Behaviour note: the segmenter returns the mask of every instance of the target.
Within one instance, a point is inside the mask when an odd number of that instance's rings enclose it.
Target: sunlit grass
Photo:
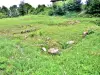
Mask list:
[[[29,16],[17,17],[19,18],[13,18],[1,19],[0,22],[0,74],[3,75],[99,75],[100,73],[100,48],[100,27],[96,25],[91,21],[94,21],[98,19],[99,18],[73,18],[57,17],[43,16],[35,15],[31,16],[27,15]],[[51,55],[47,53],[49,52],[43,52],[41,49],[41,47],[46,47],[47,49],[50,48],[55,47],[59,48],[60,52],[60,55]],[[84,38],[82,38],[82,33],[88,30],[92,30],[95,32],[92,34],[88,35]],[[71,40],[75,41],[75,44],[71,45],[70,46],[66,45],[66,42],[70,41]],[[28,30],[36,29],[33,31],[28,31]],[[23,30],[26,33],[22,33]]]

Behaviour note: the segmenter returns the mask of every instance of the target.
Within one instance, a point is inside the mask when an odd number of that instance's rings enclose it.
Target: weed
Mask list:
[[[2,70],[6,69],[7,65],[7,58],[3,57],[0,57],[0,70]]]
[[[60,44],[62,49],[67,49],[68,48],[68,44],[64,42],[64,43],[59,42],[59,44]]]

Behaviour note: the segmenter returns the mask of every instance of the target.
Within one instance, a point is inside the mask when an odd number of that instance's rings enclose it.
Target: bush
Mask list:
[[[0,19],[4,18],[8,17],[2,13],[0,13]]]
[[[34,14],[41,14],[39,13],[44,12],[45,8],[48,8],[44,5],[38,5],[38,6],[35,10]]]
[[[64,4],[63,7],[65,11],[71,11],[80,12],[81,11],[81,7],[82,3],[81,5],[81,0],[74,0],[74,1],[67,3]]]
[[[51,8],[50,7],[46,7],[45,9],[44,7],[44,11],[42,11],[39,13],[37,14],[42,15],[49,15],[49,13],[51,10]],[[50,16],[52,16],[51,14]]]
[[[58,6],[56,10],[54,12],[55,15],[65,15],[65,13],[66,13],[62,7]]]
[[[50,11],[49,11],[48,15],[51,16],[55,15],[54,14],[54,11],[52,10]]]
[[[54,5],[53,8],[53,10],[49,11],[49,14],[50,16],[55,15],[62,15],[60,16],[65,15],[66,12],[64,11],[63,7],[58,6]]]
[[[94,16],[100,17],[100,0],[87,0],[86,9],[86,13],[89,14],[93,15]]]
[[[100,26],[100,20],[97,20],[92,22],[96,24],[96,25]]]
[[[68,43],[67,45],[64,41],[64,43],[60,42],[59,43],[62,49],[67,49],[68,47]]]
[[[75,17],[79,17],[80,16],[78,12],[66,12],[65,18],[66,17],[70,17],[68,18]]]
[[[66,14],[66,12],[80,12],[81,10],[81,0],[73,0],[73,1],[65,3],[62,3],[64,4],[60,6],[55,4],[53,6],[53,11],[51,11],[50,10],[49,15],[61,15],[61,16]]]

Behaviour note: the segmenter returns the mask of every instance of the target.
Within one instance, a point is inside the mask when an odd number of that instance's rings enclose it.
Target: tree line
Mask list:
[[[68,12],[80,12],[85,11],[85,14],[90,14],[96,16],[100,16],[100,0],[86,0],[86,4],[82,4],[81,0],[62,0],[60,1],[64,1],[63,2],[62,6],[61,6],[54,4],[53,5],[48,7],[49,6],[42,5],[38,5],[38,7],[36,8],[32,7],[29,3],[26,3],[22,1],[19,5],[20,6],[15,5],[11,6],[8,10],[8,8],[4,6],[0,7],[0,18],[12,17],[23,16],[28,14],[32,14],[36,15],[42,13],[42,14],[55,15],[64,15]]]
[[[86,0],[86,3],[84,4],[83,5],[82,0],[59,0],[64,2],[62,6],[57,6],[55,3],[53,6],[53,10],[52,10],[48,13],[51,15],[64,15],[68,12],[79,12],[86,11],[83,13],[88,14],[89,14],[93,16],[99,16],[100,18],[100,0]]]
[[[38,14],[46,9],[51,8],[44,5],[38,5],[38,7],[37,8],[31,7],[33,6],[28,3],[24,3],[23,1],[18,5],[20,6],[14,5],[10,6],[10,8],[8,8],[5,6],[0,7],[0,18],[2,18],[6,17],[4,18],[8,17],[12,17],[23,16],[29,14],[36,14],[34,15]]]

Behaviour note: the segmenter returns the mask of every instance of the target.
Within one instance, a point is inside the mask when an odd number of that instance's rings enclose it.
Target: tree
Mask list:
[[[31,7],[29,11],[28,9],[28,14],[34,14],[35,12],[35,8],[33,6],[32,9]]]
[[[11,17],[15,17],[19,16],[19,13],[17,5],[14,5],[10,7],[10,15]]]
[[[0,11],[1,13],[1,9],[2,9],[0,6]]]
[[[34,8],[30,5],[31,4],[25,3],[22,1],[19,6],[19,11],[20,15],[24,16],[25,15],[32,13],[34,13],[32,12],[36,9]]]
[[[46,7],[45,5],[38,5],[38,7],[36,9],[36,14],[37,14],[41,12],[43,12]]]
[[[67,3],[66,0],[61,0],[64,1],[63,6],[59,6],[55,4],[53,6],[53,11],[49,11],[51,12],[48,14],[53,15],[51,14],[56,15],[62,15],[66,14],[67,10],[68,12],[71,11],[80,12],[81,10],[81,5],[82,7],[81,0],[67,0]]]
[[[7,7],[3,6],[2,5],[1,12],[7,16],[9,16],[9,9]]]
[[[0,19],[8,17],[4,14],[2,13],[0,13],[0,14]]]
[[[97,15],[97,17],[100,13],[100,0],[87,0],[86,7],[86,13],[94,15]]]
[[[62,5],[64,6],[64,10],[67,11],[74,11],[78,12],[81,11],[81,7],[82,3],[81,5],[81,0],[74,0],[70,2],[67,2],[69,3]]]
[[[63,8],[58,6],[54,13],[56,14],[54,15],[64,15],[66,13],[63,9]]]
[[[81,7],[82,5],[81,0],[75,0],[75,11],[79,11],[77,12],[81,11]]]
[[[20,5],[19,3],[19,9],[18,7],[19,13],[20,15],[24,16],[25,14],[24,3],[25,5],[24,1],[21,1]]]
[[[26,3],[25,2],[24,7],[25,14],[29,14],[32,13],[35,8],[33,8],[30,4]]]

